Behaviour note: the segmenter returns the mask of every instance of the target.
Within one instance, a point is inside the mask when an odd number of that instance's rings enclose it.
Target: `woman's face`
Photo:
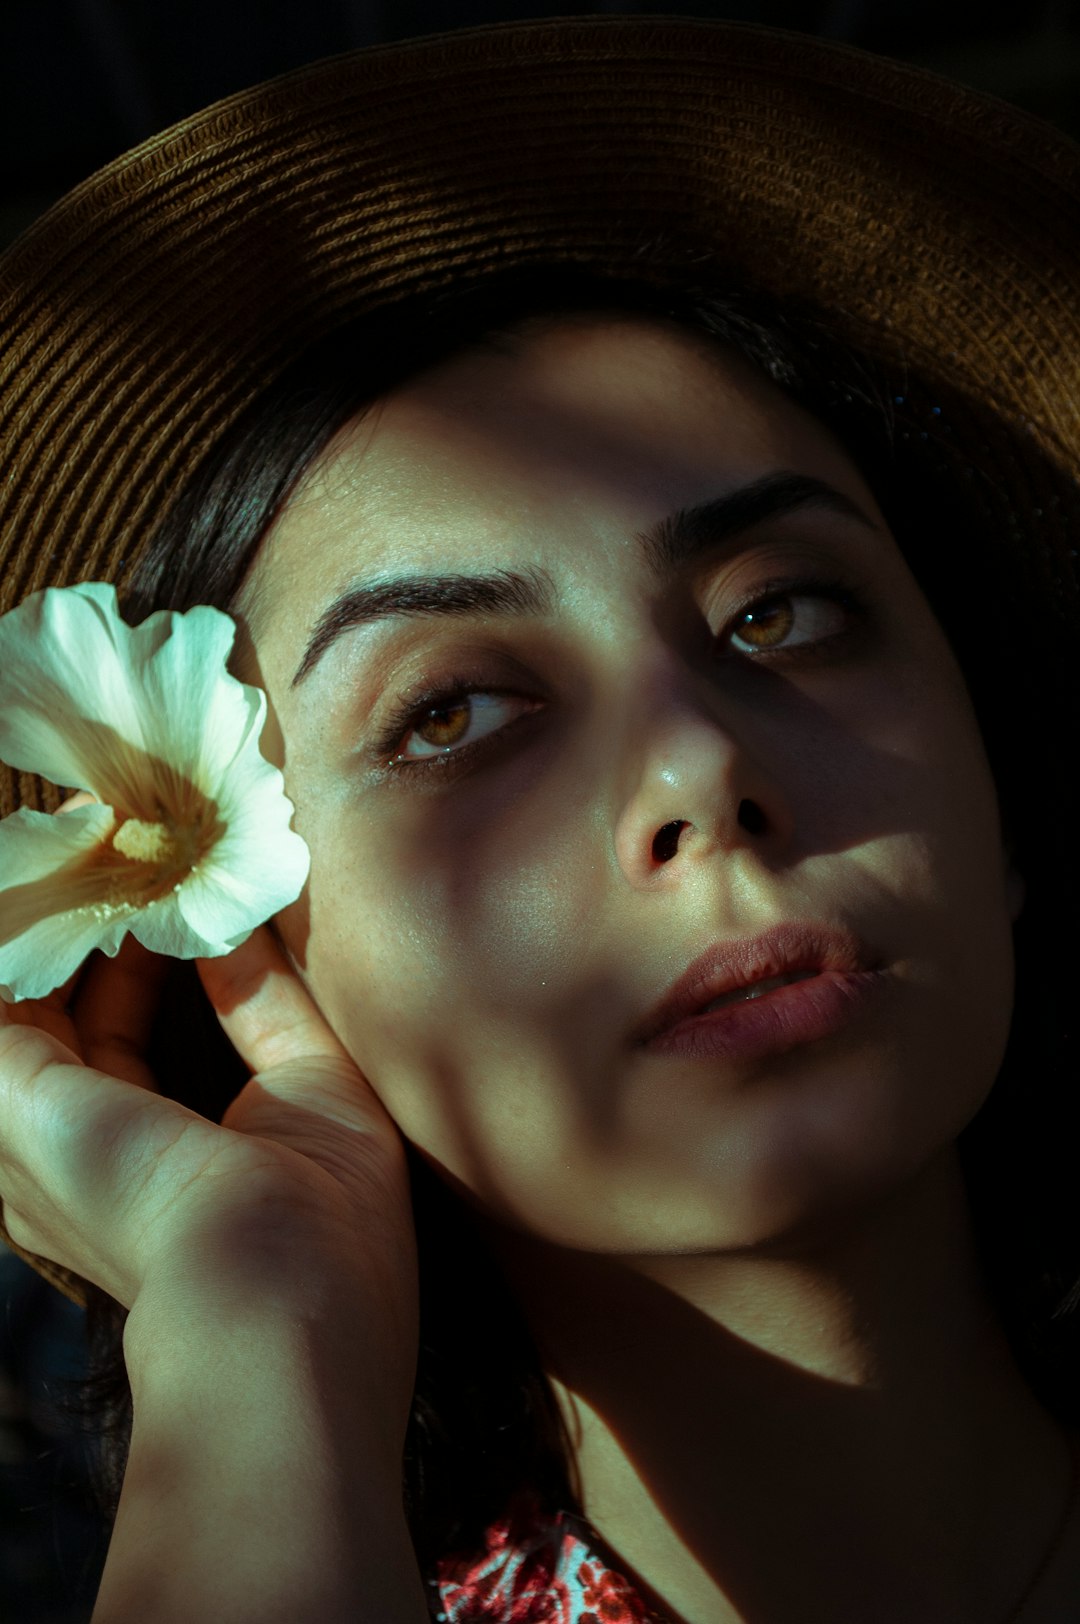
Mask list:
[[[1011,929],[1022,891],[1003,854],[994,788],[960,670],[866,485],[831,435],[741,360],[664,322],[592,315],[529,324],[512,343],[460,355],[402,388],[338,436],[276,522],[239,604],[279,729],[286,784],[313,858],[307,893],[278,919],[283,940],[327,1017],[409,1138],[492,1217],[554,1242],[599,1251],[655,1253],[758,1245],[881,1196],[936,1158],[980,1106],[1002,1060],[1012,1005]],[[762,1055],[689,1055],[640,1046],[636,1029],[688,966],[708,949],[791,922],[848,929],[883,973],[874,994],[839,1031]],[[674,527],[673,515],[749,488],[752,499]]]

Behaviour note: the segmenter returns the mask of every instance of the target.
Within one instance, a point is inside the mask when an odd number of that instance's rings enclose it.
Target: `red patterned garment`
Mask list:
[[[668,1624],[661,1615],[648,1607],[631,1584],[596,1554],[593,1533],[585,1522],[565,1511],[546,1517],[526,1501],[487,1531],[485,1552],[474,1559],[441,1562],[434,1584],[441,1604],[434,1617],[449,1624]]]

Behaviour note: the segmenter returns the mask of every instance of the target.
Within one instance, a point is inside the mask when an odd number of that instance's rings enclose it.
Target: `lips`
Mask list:
[[[797,981],[818,975],[821,971],[807,969],[787,973],[755,982],[748,986],[740,986],[713,999],[705,1006],[701,1013],[708,1013],[720,1008],[728,1007],[731,1003],[751,1001],[763,996],[783,986],[790,985]]]
[[[879,963],[868,947],[850,930],[817,922],[788,922],[772,928],[757,937],[720,942],[707,949],[688,968],[634,1032],[634,1043],[645,1044],[689,1017],[700,1014],[716,1002],[742,993],[743,997],[759,997],[768,991],[762,984],[758,993],[753,991],[758,984],[820,974],[824,971],[851,972],[877,969]]]

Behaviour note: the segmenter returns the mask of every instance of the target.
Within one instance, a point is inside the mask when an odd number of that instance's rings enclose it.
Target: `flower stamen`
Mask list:
[[[112,840],[113,848],[134,861],[164,866],[174,859],[177,843],[174,833],[163,823],[148,823],[131,817],[119,826]]]
[[[116,904],[138,897],[140,906],[172,890],[191,874],[201,859],[211,850],[224,829],[213,802],[196,792],[197,800],[189,793],[183,822],[165,815],[163,821],[148,821],[133,817],[123,818],[100,853],[101,865],[110,872],[109,898]],[[125,860],[118,868],[115,862],[116,854]]]

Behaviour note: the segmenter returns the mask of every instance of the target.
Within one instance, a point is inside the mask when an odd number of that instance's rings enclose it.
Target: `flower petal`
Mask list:
[[[125,746],[141,746],[137,699],[128,674],[127,643],[132,633],[117,616],[115,588],[105,583],[93,582],[34,594],[0,619],[0,758],[18,769],[40,773],[54,783],[86,788],[108,805],[124,805],[123,786],[130,765],[124,761]],[[150,629],[150,640],[168,631],[163,627]]]
[[[156,613],[133,629],[120,620],[116,590],[108,583],[92,582],[36,594],[0,620],[0,755],[11,764],[90,791],[107,805],[87,809],[99,820],[96,853],[93,840],[62,860],[55,830],[68,820],[44,819],[58,855],[52,868],[37,848],[41,883],[24,885],[26,832],[39,824],[15,824],[0,847],[0,948],[18,968],[10,984],[16,996],[33,996],[22,988],[59,985],[93,946],[114,953],[127,929],[153,951],[183,958],[224,954],[300,894],[310,866],[307,845],[290,827],[293,809],[283,792],[283,775],[259,753],[267,706],[264,693],[235,679],[226,668],[236,629],[230,617],[208,606]],[[64,962],[64,975],[31,966],[36,952],[39,965],[47,938],[48,955]],[[4,864],[21,882],[3,880]]]
[[[117,821],[111,808],[95,804],[84,806],[54,817],[24,808],[0,822],[0,995],[7,1001],[42,997],[67,980],[94,948],[115,955],[128,928],[133,910],[117,909],[108,899],[109,875],[95,868],[94,857],[105,845]]]
[[[265,696],[230,675],[225,665],[235,637],[235,622],[218,610],[202,605],[184,613],[160,610],[132,629],[120,618],[115,587],[108,583],[87,582],[33,595],[0,619],[0,759],[19,769],[36,772],[58,784],[78,786],[127,814],[153,819],[157,798],[172,803],[178,778],[206,792],[264,722]]]
[[[181,959],[218,956],[225,950],[218,945],[216,939],[204,937],[188,923],[180,907],[181,886],[176,890],[138,912],[131,921],[130,928],[136,939],[153,952]],[[245,935],[250,935],[256,926],[252,923]]]
[[[152,651],[138,672],[142,740],[149,753],[170,762],[176,770],[185,774],[203,791],[216,797],[216,788],[238,754],[254,736],[256,745],[267,710],[264,693],[239,681],[227,671],[226,663],[235,635],[235,625],[228,616],[208,606],[196,606],[182,615],[172,613],[170,636]]]
[[[179,907],[192,929],[216,945],[204,953],[212,957],[230,950],[246,938],[256,926],[297,899],[307,878],[310,864],[309,851],[302,837],[286,827],[273,827],[265,818],[245,818],[243,828],[232,825],[221,842],[181,885],[177,898]]]

